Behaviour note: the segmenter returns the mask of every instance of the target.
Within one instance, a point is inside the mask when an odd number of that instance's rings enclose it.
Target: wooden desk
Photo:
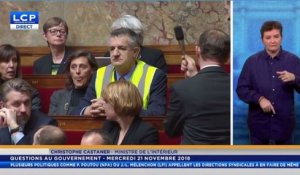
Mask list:
[[[21,66],[32,66],[34,61],[41,57],[50,53],[50,51],[49,47],[43,46],[39,46],[35,47],[17,47],[20,53],[21,58]],[[146,47],[156,48],[161,50],[164,54],[166,61],[167,65],[180,65],[181,63],[181,58],[182,52],[179,46],[177,45],[147,45]],[[73,50],[75,50],[82,49],[90,51],[96,56],[102,56],[109,50],[108,46],[68,46]],[[185,47],[186,51],[186,54],[193,56],[195,59],[195,45],[186,45]]]
[[[104,117],[96,118],[81,116],[54,116],[54,118],[58,121],[59,127],[60,127],[65,131],[86,131],[91,129],[100,128],[101,128],[105,119]],[[143,120],[153,125],[157,130],[162,131],[163,131],[163,121],[165,118],[164,116],[161,116],[157,117],[144,117]]]
[[[42,108],[41,110],[46,113],[48,113],[50,101],[50,98],[52,94],[55,90],[62,89],[65,87],[65,76],[63,75],[23,75],[23,77],[22,78],[28,82],[35,88],[39,91],[41,99],[42,99]],[[168,76],[167,74],[168,83],[168,87],[171,87],[172,84],[177,81],[184,78],[182,74],[169,74]],[[167,92],[167,98],[169,95],[167,90]]]
[[[65,87],[65,75],[38,75],[34,74],[30,75],[29,74],[27,75],[23,75],[22,78],[32,85],[34,88],[38,89],[42,88],[57,89],[61,89]]]
[[[54,118],[58,121],[59,127],[61,127],[65,132],[67,136],[68,140],[68,144],[73,145],[79,145],[80,143],[81,138],[85,131],[96,128],[101,128],[105,119],[104,117],[98,118],[87,117],[81,116],[54,116]],[[180,144],[181,138],[182,137],[178,137],[172,138],[168,137],[164,131],[163,126],[163,122],[165,118],[164,116],[160,116],[158,117],[144,117],[143,120],[153,125],[159,132],[159,140],[161,145],[176,145]]]
[[[65,86],[65,76],[63,75],[38,75],[34,74],[30,75],[29,74],[27,75],[23,75],[22,78],[31,84],[34,88],[38,89],[42,88],[57,89],[63,89]],[[169,87],[175,82],[179,80],[184,79],[184,75],[182,74],[168,74],[167,77],[168,83],[168,87]]]

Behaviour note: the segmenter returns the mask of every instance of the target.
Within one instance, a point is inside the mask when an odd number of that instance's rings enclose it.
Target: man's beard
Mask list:
[[[17,120],[17,124],[22,127],[24,127],[25,126],[27,122],[29,117],[27,116],[21,116],[23,117],[18,117]]]

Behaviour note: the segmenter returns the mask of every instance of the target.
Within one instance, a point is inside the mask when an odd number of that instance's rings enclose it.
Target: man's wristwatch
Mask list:
[[[19,126],[17,126],[17,127],[10,130],[10,134],[13,134],[17,132],[21,131],[21,127]]]

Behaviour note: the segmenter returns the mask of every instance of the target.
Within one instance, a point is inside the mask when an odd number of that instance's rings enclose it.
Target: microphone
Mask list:
[[[185,54],[185,49],[184,40],[184,36],[183,31],[181,26],[176,26],[174,29],[176,40],[177,40],[180,47],[181,47],[182,53],[184,56]]]

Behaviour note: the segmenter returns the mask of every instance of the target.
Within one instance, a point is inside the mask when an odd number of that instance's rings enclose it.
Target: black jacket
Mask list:
[[[155,128],[148,123],[141,121],[143,120],[139,117],[135,117],[122,142],[121,145],[155,145],[159,143],[159,139],[158,132]],[[105,121],[105,122],[102,129],[109,133],[112,140],[113,144],[117,144],[119,136],[120,128],[118,123],[113,121]]]
[[[198,74],[191,78],[177,82],[171,87],[171,95],[169,107],[167,115],[167,119],[164,126],[166,133],[170,136],[178,136],[182,134],[182,144],[230,144],[230,76],[220,67],[208,67],[201,70]]]
[[[40,58],[34,62],[33,67],[33,74],[49,74],[51,75],[52,70],[51,66],[53,61],[52,60],[52,54],[50,53]],[[67,59],[70,55],[73,52],[68,48],[66,48],[64,57],[62,61],[58,70],[57,74],[63,74],[66,68],[67,63]]]

